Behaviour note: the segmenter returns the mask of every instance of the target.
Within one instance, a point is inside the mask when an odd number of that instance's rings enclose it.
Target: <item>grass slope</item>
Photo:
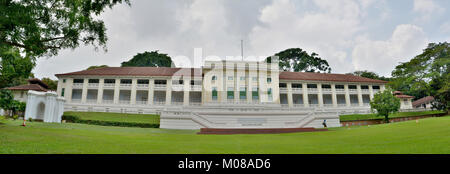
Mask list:
[[[340,117],[340,121],[348,121],[361,120],[380,119],[384,119],[384,116],[377,116],[377,114],[351,114],[349,115],[341,115]],[[444,113],[443,111],[421,111],[417,112],[399,112],[389,115],[389,118],[404,117],[417,116],[433,114],[437,114]]]
[[[140,123],[159,124],[159,115],[147,114],[135,114],[117,113],[97,112],[64,112],[64,115],[71,115],[79,117],[80,119],[87,120],[95,120],[106,121],[123,122]]]
[[[135,128],[113,127],[66,123],[67,124],[33,122],[24,127],[19,126],[22,122],[9,120],[0,120],[0,153],[126,153],[248,153],[252,154],[257,153],[395,153],[439,153],[450,154],[450,116],[423,119],[418,123],[410,121],[378,125],[367,127],[335,128],[330,131],[300,133],[253,135],[198,135],[192,130],[171,130],[152,128]]]

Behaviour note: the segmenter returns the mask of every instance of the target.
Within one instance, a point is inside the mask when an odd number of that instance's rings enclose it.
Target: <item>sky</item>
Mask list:
[[[276,53],[289,48],[300,48],[310,53],[315,52],[323,59],[328,61],[333,73],[346,73],[358,70],[369,70],[388,77],[397,64],[409,60],[422,52],[428,43],[450,41],[450,1],[446,0],[244,0],[131,0],[131,5],[118,5],[97,16],[105,22],[108,39],[106,52],[101,49],[96,50],[91,46],[82,45],[75,49],[61,50],[57,56],[40,58],[33,72],[37,78],[49,77],[56,80],[55,74],[83,70],[92,65],[120,66],[121,62],[127,61],[138,53],[157,50],[172,57],[177,67],[200,67],[203,60],[225,59],[230,60],[241,59],[241,39],[243,42],[244,60],[261,60]]]

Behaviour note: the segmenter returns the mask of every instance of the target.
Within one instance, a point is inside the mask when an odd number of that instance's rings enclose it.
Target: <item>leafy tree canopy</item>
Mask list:
[[[11,86],[15,86],[27,83],[27,79],[33,75],[31,72],[35,64],[34,60],[28,56],[22,57],[19,52],[18,48],[0,46],[0,88],[10,87]]]
[[[370,102],[371,109],[376,111],[379,116],[384,116],[385,118],[385,122],[388,123],[389,121],[388,116],[389,114],[397,112],[400,108],[400,99],[396,97],[392,94],[392,90],[388,89],[381,92],[376,93],[373,98]]]
[[[87,70],[96,69],[97,68],[110,67],[107,65],[93,65],[95,66],[91,66],[86,69]]]
[[[406,94],[415,96],[418,99],[429,95],[434,96],[437,102],[436,109],[449,109],[450,103],[450,63],[450,44],[446,42],[443,43],[430,43],[422,54],[418,55],[409,61],[398,65],[392,73],[394,80],[389,85],[394,89],[402,91],[405,91]]]
[[[391,79],[383,76],[379,76],[377,73],[368,71],[366,70],[363,71],[356,71],[349,73],[346,74],[356,75],[355,76],[365,77],[367,78],[381,80],[388,81]]]
[[[13,96],[11,91],[6,89],[0,89],[0,108],[1,108],[5,110],[10,110],[13,106],[12,104],[14,100]]]
[[[278,57],[279,61],[279,66],[282,71],[306,72],[324,72],[331,73],[331,68],[326,60],[321,59],[318,54],[313,52],[311,55],[305,51],[299,48],[290,48],[275,54],[276,55],[266,58],[266,62],[271,63],[272,61],[272,57]]]
[[[51,90],[55,90],[57,89],[57,85],[58,81],[57,80],[53,80],[49,78],[45,77],[46,78],[42,78],[41,81],[48,85],[49,89]]]
[[[131,60],[120,63],[122,67],[149,67],[169,67],[173,66],[173,62],[170,57],[166,54],[158,53],[158,51],[153,51],[149,52],[145,51],[144,53],[139,53],[132,58]]]
[[[103,21],[95,17],[105,10],[106,7],[112,8],[116,4],[124,2],[129,4],[129,0],[36,0],[0,0],[0,45],[6,45],[12,47],[19,48],[26,53],[36,56],[49,55],[57,55],[58,51],[62,49],[78,47],[80,43],[94,45],[96,49],[101,45],[106,50],[105,46],[107,38],[105,33],[106,29]]]

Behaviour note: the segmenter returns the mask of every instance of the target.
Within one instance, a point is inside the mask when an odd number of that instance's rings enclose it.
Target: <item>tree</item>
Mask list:
[[[130,5],[129,0],[85,0],[79,1],[57,0],[2,0],[0,3],[0,45],[4,45],[8,47],[19,48],[30,56],[57,55],[59,50],[69,48],[77,48],[80,44],[93,45],[96,49],[101,45],[106,51],[106,46],[107,37],[105,33],[106,29],[103,21],[96,17],[105,10],[106,7],[112,8],[115,5],[123,2]]]
[[[331,69],[327,61],[320,58],[317,53],[314,53],[314,52],[310,55],[305,51],[299,48],[290,48],[275,54],[274,56],[279,58],[279,66],[282,71],[287,71],[302,72],[300,71],[309,72],[325,72],[330,73]],[[272,62],[272,58],[273,56],[266,58],[266,63],[270,63]]]
[[[433,108],[449,111],[450,103],[450,44],[446,42],[442,43],[430,43],[427,47],[421,54],[416,56],[408,62],[402,63],[396,67],[392,74],[394,80],[389,85],[391,88],[402,91],[409,95],[415,96],[417,98],[421,98],[430,95],[434,97],[436,103]]]
[[[14,105],[14,98],[10,90],[2,89],[0,89],[0,108],[4,109],[6,111],[13,109]],[[10,111],[10,115],[12,114]]]
[[[153,51],[149,52],[145,51],[144,53],[138,53],[137,55],[133,56],[133,58],[128,61],[122,62],[121,65],[123,67],[171,67],[173,63],[173,62],[170,57],[166,54],[158,53],[158,51]]]
[[[377,115],[386,117],[385,118],[385,122],[389,124],[389,119],[388,117],[390,113],[394,113],[398,111],[400,108],[400,99],[396,97],[392,94],[392,90],[384,90],[383,92],[379,92],[375,94],[373,98],[370,102],[371,110],[376,110],[377,114]]]
[[[4,46],[0,46],[0,88],[3,88],[13,86],[20,85],[27,82],[26,80],[33,74],[31,72],[35,64],[34,60],[31,57],[27,56],[22,57],[19,52],[19,48],[10,48]]]
[[[346,73],[349,74],[362,77],[373,79],[388,81],[391,79],[388,78],[383,76],[379,76],[377,73],[368,71],[366,70],[362,71],[355,71],[351,73]]]
[[[41,81],[45,83],[49,88],[51,90],[55,90],[57,89],[57,85],[58,81],[57,80],[53,80],[49,78],[45,77],[46,78],[42,78]]]
[[[110,67],[107,65],[93,65],[95,66],[91,66],[86,69],[86,70],[97,69],[97,68]]]

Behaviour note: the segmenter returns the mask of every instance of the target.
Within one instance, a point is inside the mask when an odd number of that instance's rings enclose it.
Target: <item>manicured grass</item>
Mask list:
[[[275,153],[374,153],[437,153],[450,154],[450,116],[421,119],[418,123],[413,121],[367,126],[333,128],[329,131],[280,134],[234,135],[197,135],[195,130],[172,130],[153,128],[134,128],[101,126],[69,123],[64,124],[35,122],[28,123],[26,127],[21,127],[21,121],[5,120],[0,120],[0,153],[126,153],[244,153],[248,154]]]
[[[116,113],[96,112],[64,112],[64,115],[69,115],[76,116],[83,120],[95,120],[106,121],[123,122],[138,123],[159,124],[159,115],[147,114],[136,114]]]
[[[374,114],[358,114],[344,115],[340,115],[340,121],[349,121],[364,120],[379,119],[383,119],[385,118],[381,116],[377,116],[374,112]],[[445,113],[442,111],[422,111],[418,112],[400,112],[389,115],[389,118],[403,117],[418,116],[432,114],[436,114]]]

